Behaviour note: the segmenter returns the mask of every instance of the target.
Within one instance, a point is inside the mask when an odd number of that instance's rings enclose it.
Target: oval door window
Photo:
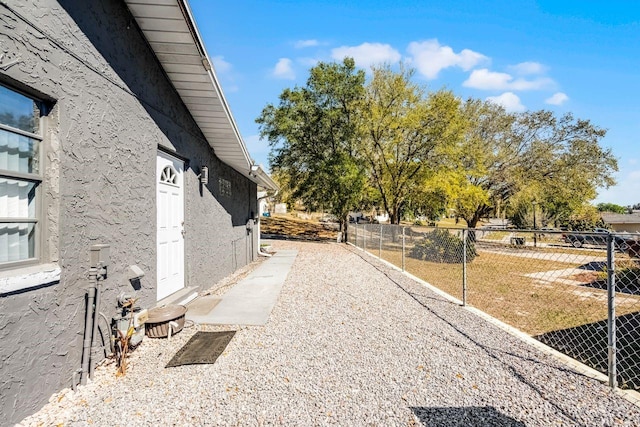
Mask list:
[[[177,179],[178,179],[177,173],[175,169],[170,165],[165,167],[162,171],[160,178],[160,182],[167,184],[178,185]]]

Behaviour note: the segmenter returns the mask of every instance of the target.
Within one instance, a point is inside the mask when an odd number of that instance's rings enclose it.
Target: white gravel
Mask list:
[[[188,340],[198,327],[187,328],[170,340],[145,340],[132,356],[128,375],[116,379],[114,364],[98,367],[94,380],[74,392],[67,390],[52,396],[51,402],[39,412],[24,420],[21,425],[109,426],[272,425],[406,426],[411,425],[442,426],[488,425],[493,426],[587,426],[640,425],[640,409],[612,392],[607,386],[575,372],[546,355],[372,258],[344,245],[273,241],[274,250],[296,248],[299,253],[268,324],[260,327],[201,327],[205,329],[238,329],[236,335],[216,364],[163,368],[178,349]]]

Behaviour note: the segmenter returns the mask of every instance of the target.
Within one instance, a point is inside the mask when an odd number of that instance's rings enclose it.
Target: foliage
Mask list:
[[[616,260],[616,267],[614,272],[616,291],[625,293],[640,294],[640,264],[634,260]],[[608,271],[606,267],[601,271],[596,273],[597,281],[602,282],[602,287],[606,289],[608,277]]]
[[[605,225],[598,210],[593,206],[588,204],[584,204],[571,215],[565,223],[561,224],[569,230],[582,231],[591,231],[595,228],[600,227],[604,229]]]
[[[20,115],[16,117],[13,113],[9,112],[2,112],[0,115],[0,123],[8,125],[18,129],[26,130],[30,131],[37,128],[36,123],[37,119],[33,116],[27,115]]]
[[[123,304],[123,308],[128,310],[129,316],[127,331],[124,334],[121,330],[116,329],[117,336],[116,339],[116,362],[117,366],[116,377],[123,376],[126,374],[128,364],[127,359],[129,356],[131,349],[131,339],[135,331],[133,323],[134,317],[134,312],[133,308],[137,300],[132,298],[127,301]]]
[[[507,199],[514,192],[516,181],[512,162],[517,159],[517,145],[511,136],[516,117],[494,103],[472,99],[468,99],[460,106],[465,125],[463,137],[458,143],[456,153],[448,173],[454,183],[452,199],[452,205],[456,210],[457,216],[464,218],[471,227],[475,227],[481,218],[493,211],[496,204]]]
[[[600,203],[596,206],[599,212],[609,212],[621,214],[625,214],[628,213],[628,208],[627,208],[623,206],[612,203]]]
[[[449,91],[442,90],[426,94],[424,89],[411,81],[413,71],[402,68],[396,73],[389,66],[373,67],[373,76],[366,88],[364,100],[361,104],[359,123],[360,142],[359,153],[365,160],[374,187],[378,190],[382,205],[389,214],[391,223],[398,224],[403,208],[419,190],[424,183],[432,174],[435,166],[442,163],[449,147],[459,138],[460,129],[459,110],[459,100]]]
[[[490,102],[474,99],[462,102],[450,91],[427,92],[424,87],[412,81],[413,71],[402,67],[396,72],[387,65],[373,68],[371,77],[365,86],[365,72],[356,70],[353,59],[347,58],[341,63],[320,63],[311,69],[306,86],[283,90],[278,105],[267,105],[258,119],[261,135],[267,138],[271,147],[270,162],[273,173],[282,185],[281,198],[285,201],[301,200],[307,208],[327,210],[340,219],[342,229],[346,232],[348,211],[382,208],[389,214],[392,223],[398,223],[406,211],[407,218],[424,217],[435,220],[452,211],[474,229],[483,217],[507,217],[524,228],[532,226],[534,202],[540,225],[551,223],[582,228],[594,224],[584,205],[596,196],[596,189],[614,184],[613,174],[617,169],[617,161],[610,150],[598,145],[607,132],[586,120],[576,119],[570,114],[559,117],[548,111],[506,112],[504,108]]]
[[[281,93],[279,105],[266,105],[257,121],[260,126],[261,136],[266,137],[271,145],[270,164],[275,173],[286,177],[284,190],[293,198],[300,199],[310,208],[323,206],[340,220],[341,228],[346,233],[348,211],[357,209],[365,191],[366,175],[362,164],[355,155],[355,125],[354,120],[356,104],[363,97],[365,76],[363,71],[356,71],[353,59],[347,58],[341,63],[320,63],[311,69],[306,86],[286,89]]]
[[[441,263],[463,263],[464,243],[462,239],[451,233],[446,229],[436,229],[426,234],[423,240],[415,245],[410,251],[409,256],[417,259]],[[471,262],[478,255],[472,239],[467,239],[467,262]]]
[[[510,114],[500,107],[487,102],[470,99],[462,106],[467,126],[465,136],[459,148],[459,160],[455,167],[464,172],[468,186],[462,186],[460,194],[456,198],[460,216],[466,219],[471,227],[475,227],[480,219],[496,211],[499,206],[508,207],[518,194],[521,200],[527,196],[529,204],[536,200],[541,211],[551,220],[561,222],[565,220],[586,201],[593,199],[596,195],[596,189],[614,184],[612,175],[617,169],[617,161],[610,151],[599,146],[599,142],[606,132],[586,120],[574,119],[570,113],[558,118],[550,111],[538,111]],[[511,205],[511,215],[518,212],[517,206]],[[469,188],[475,188],[474,197],[469,197]]]

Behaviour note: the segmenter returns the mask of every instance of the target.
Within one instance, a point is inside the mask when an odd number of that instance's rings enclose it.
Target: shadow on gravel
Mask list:
[[[476,426],[525,427],[525,424],[501,413],[493,407],[411,407],[411,409],[420,422],[426,426],[436,426],[459,427]]]
[[[536,336],[534,338],[551,347],[605,374],[608,370],[608,339],[607,320],[600,321],[562,330],[553,331]],[[640,312],[636,312],[616,317],[617,343],[617,379],[620,387],[640,390]]]
[[[548,365],[538,360],[523,357],[523,356],[495,348],[489,347],[463,330],[460,326],[455,324],[448,320],[446,314],[438,312],[436,308],[429,305],[424,301],[421,300],[421,295],[413,292],[394,279],[386,269],[367,258],[362,254],[357,252],[355,249],[351,249],[352,253],[360,258],[384,275],[402,291],[433,315],[448,325],[461,336],[480,349],[489,357],[495,360],[496,364],[504,367],[515,379],[528,387],[562,414],[577,425],[581,425],[569,411],[555,402],[546,397],[546,393],[544,389],[544,385],[539,385],[527,378],[520,372],[519,368],[500,356],[507,355],[534,363]],[[435,424],[431,420],[429,425],[439,426],[440,425],[454,426],[483,425],[482,423],[469,423],[453,424],[449,423],[441,424]],[[575,373],[573,370],[561,367],[553,367],[559,371],[565,371]],[[459,411],[466,408],[435,408],[441,410],[448,410],[455,409]],[[487,425],[518,425],[525,425],[521,423],[519,424],[484,424]],[[420,410],[433,411],[434,408],[415,408]],[[447,304],[452,302],[444,300]],[[420,416],[416,414],[421,420]]]

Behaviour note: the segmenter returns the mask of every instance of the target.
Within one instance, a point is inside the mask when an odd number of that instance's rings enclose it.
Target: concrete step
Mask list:
[[[157,302],[156,307],[166,306],[172,304],[185,305],[196,298],[198,297],[197,287],[193,286],[184,288],[168,296]]]

